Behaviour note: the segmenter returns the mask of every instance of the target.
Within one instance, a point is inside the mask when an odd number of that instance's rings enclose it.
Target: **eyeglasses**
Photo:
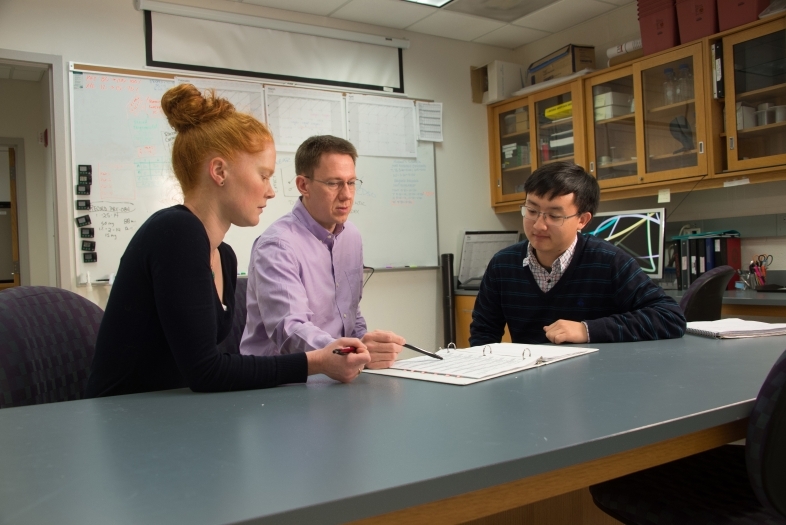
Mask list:
[[[312,178],[311,181],[318,182],[326,186],[331,192],[336,193],[344,189],[344,185],[348,188],[351,193],[354,193],[362,187],[363,180],[357,179],[346,181],[324,181]]]
[[[557,215],[545,212],[541,212],[532,208],[526,206],[522,206],[521,209],[522,216],[527,220],[536,222],[542,214],[544,221],[547,226],[559,227],[563,225],[565,220],[580,215],[580,213],[578,213],[568,216]]]

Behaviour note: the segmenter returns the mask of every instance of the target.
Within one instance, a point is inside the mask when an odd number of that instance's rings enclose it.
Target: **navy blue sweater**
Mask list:
[[[572,260],[561,278],[549,292],[543,292],[536,283],[529,267],[523,267],[523,261],[527,255],[527,241],[513,245],[497,253],[490,262],[483,279],[473,312],[473,320],[470,327],[470,345],[475,346],[500,341],[507,323],[514,343],[549,343],[542,328],[560,319],[586,322],[591,343],[616,342],[678,338],[684,335],[686,321],[679,305],[648,277],[640,268],[637,262],[624,251],[599,238],[580,233]]]

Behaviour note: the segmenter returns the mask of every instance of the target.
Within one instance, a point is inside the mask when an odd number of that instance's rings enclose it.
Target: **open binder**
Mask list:
[[[425,356],[398,361],[388,369],[376,370],[363,369],[364,373],[383,375],[459,385],[467,385],[520,371],[539,367],[559,361],[594,352],[598,349],[568,346],[534,345],[507,343],[497,343],[461,349],[450,346],[437,352],[444,359],[440,360]]]

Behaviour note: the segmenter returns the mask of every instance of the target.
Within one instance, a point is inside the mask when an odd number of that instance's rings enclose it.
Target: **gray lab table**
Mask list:
[[[459,522],[552,495],[711,447],[740,437],[760,384],[786,345],[786,336],[722,342],[688,335],[681,340],[600,345],[597,353],[464,387],[362,374],[352,385],[336,385],[327,380],[266,390],[202,395],[180,390],[0,410],[0,524],[109,524],[338,523],[392,512],[378,523]]]

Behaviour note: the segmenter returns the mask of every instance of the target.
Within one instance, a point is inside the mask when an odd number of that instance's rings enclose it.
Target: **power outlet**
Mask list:
[[[776,214],[776,236],[786,236],[786,214]]]
[[[693,235],[700,234],[701,232],[701,228],[695,227],[697,228],[687,228],[685,231],[685,233],[689,235]]]

